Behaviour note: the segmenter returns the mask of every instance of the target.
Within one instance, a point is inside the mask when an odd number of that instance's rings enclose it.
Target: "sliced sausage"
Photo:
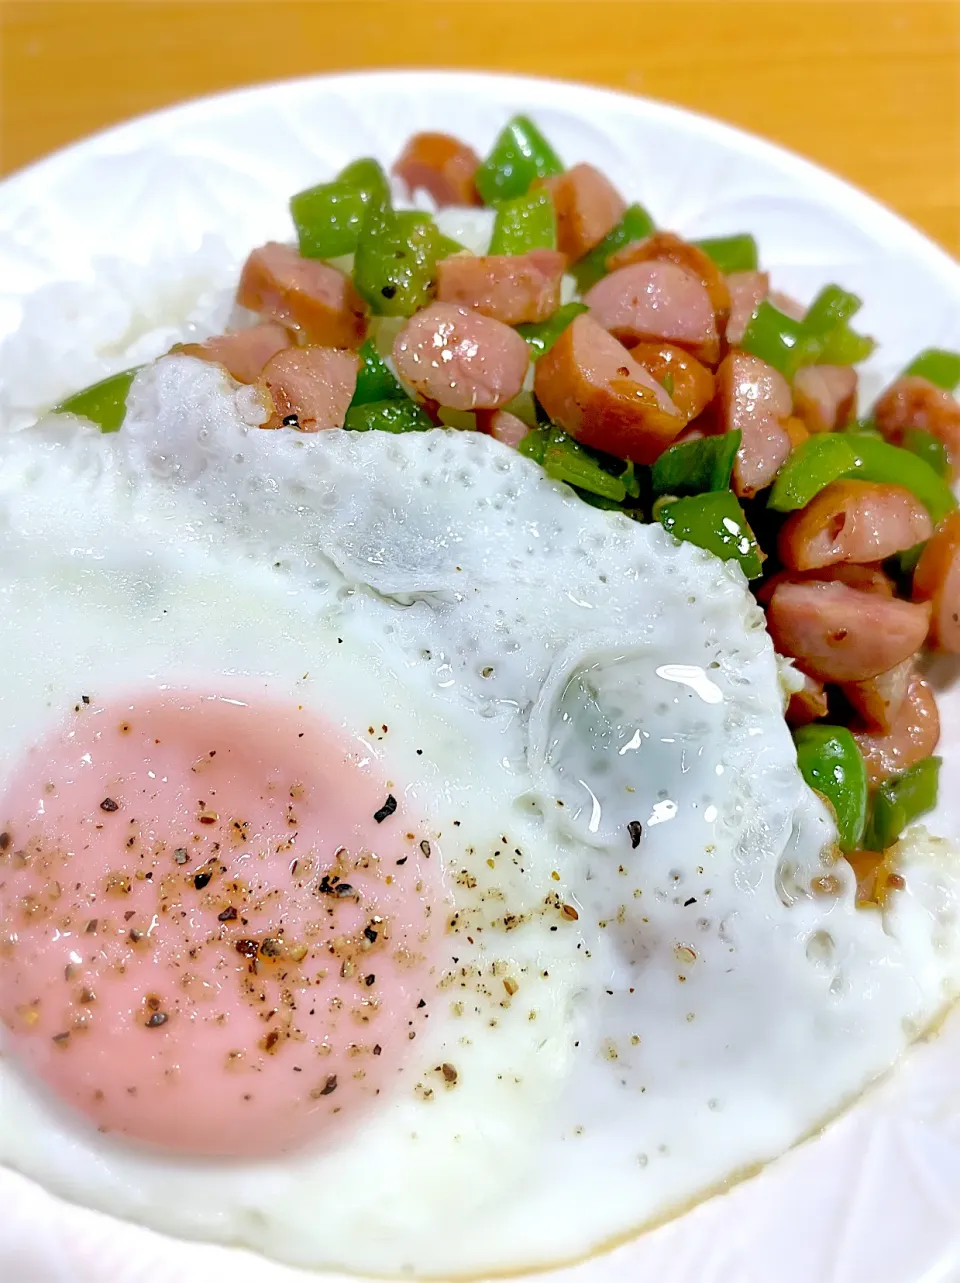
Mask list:
[[[673,402],[689,422],[703,412],[713,399],[715,388],[715,378],[710,370],[682,348],[666,343],[641,343],[631,347],[630,353],[634,360],[644,367],[658,383],[665,387]]]
[[[268,394],[273,407],[273,413],[264,428],[294,427],[306,433],[341,427],[355,390],[360,360],[355,354],[331,348],[310,347],[286,349],[272,358],[262,371],[257,384]]]
[[[863,681],[891,669],[917,652],[922,645],[928,628],[930,607],[851,588],[840,582],[779,583],[770,601],[767,614],[768,630],[778,652],[795,658],[802,669],[822,681],[842,683]]]
[[[960,654],[960,511],[954,511],[942,520],[924,549],[914,573],[912,591],[914,601],[928,601],[932,607],[931,626],[927,644],[939,650]]]
[[[795,376],[793,385],[795,413],[801,417],[810,433],[832,432],[849,423],[856,413],[858,382],[857,372],[850,366],[814,365],[801,368]]]
[[[839,480],[825,487],[802,510],[792,513],[781,528],[778,540],[778,554],[784,565],[793,570],[812,570],[838,562],[876,562],[913,546],[931,537],[932,525],[927,509],[910,491],[902,487],[857,480]]]
[[[361,344],[367,331],[366,307],[347,275],[320,260],[302,258],[292,247],[271,241],[250,253],[242,271],[237,292],[237,301],[240,305],[299,332],[306,343],[332,347],[355,348]]]
[[[643,240],[630,243],[614,253],[607,259],[607,267],[610,272],[638,263],[656,261],[673,263],[700,281],[707,292],[715,314],[717,326],[721,334],[725,331],[731,307],[730,291],[725,277],[710,257],[702,250],[670,232],[656,232]]]
[[[805,685],[799,690],[791,693],[785,716],[788,724],[792,727],[803,726],[826,716],[828,712],[828,700],[823,683],[805,674],[801,674]]]
[[[593,249],[619,222],[626,208],[625,201],[606,176],[590,164],[581,163],[557,176],[541,180],[535,185],[543,187],[551,193],[557,217],[557,248],[574,262]]]
[[[508,402],[521,390],[530,360],[529,349],[521,336],[500,321],[449,303],[434,303],[408,320],[398,334],[393,344],[393,357],[399,376],[424,397],[446,407],[459,410],[494,409]]]
[[[411,136],[393,167],[393,174],[404,183],[411,196],[418,189],[426,190],[439,207],[481,205],[482,201],[475,187],[474,178],[481,159],[473,149],[453,136],[435,132],[423,132]]]
[[[876,732],[854,729],[854,735],[865,761],[870,782],[876,784],[907,769],[932,754],[936,749],[940,735],[940,722],[934,693],[929,684],[918,675],[913,674],[906,696],[888,732]]]
[[[906,697],[914,672],[914,661],[911,657],[888,671],[861,682],[844,684],[841,689],[846,698],[858,715],[867,729],[885,733],[891,730]]]
[[[907,376],[899,379],[881,395],[874,407],[873,414],[878,428],[885,438],[897,446],[901,443],[904,431],[911,428],[925,430],[940,440],[948,451],[955,476],[960,470],[960,405],[954,396],[921,377]]]
[[[803,320],[807,311],[807,307],[782,291],[772,291],[769,295],[769,302],[781,312],[798,322]]]
[[[256,381],[267,362],[279,352],[292,345],[291,335],[283,326],[272,323],[263,323],[233,333],[210,337],[201,343],[191,343],[180,345],[175,349],[179,353],[207,361],[221,364],[233,378],[242,383],[249,384]]]
[[[536,362],[534,390],[538,399],[551,419],[580,441],[624,459],[650,464],[675,439],[687,421],[663,388],[641,364],[589,314],[581,314],[564,331],[550,350]]]
[[[886,597],[894,597],[894,584],[878,565],[860,565],[852,563],[837,563],[815,571],[801,572],[782,570],[767,578],[754,592],[761,605],[768,605],[776,588],[782,583],[827,582],[840,582],[864,592],[877,593]]]
[[[720,340],[714,309],[707,291],[699,279],[673,262],[654,260],[623,267],[604,277],[586,293],[584,300],[595,320],[627,345],[647,341],[664,341],[684,348],[708,365],[714,366],[719,358]]]
[[[523,255],[508,256],[504,255],[482,256],[458,255],[437,263],[437,300],[474,310],[511,326],[546,320],[559,308],[561,299],[561,282],[566,264],[566,257],[558,251],[538,249]]]
[[[726,356],[717,373],[717,426],[720,431],[741,430],[742,439],[733,470],[733,488],[740,497],[751,497],[770,483],[791,452],[791,439],[783,424],[790,414],[792,403],[790,387],[779,372],[759,358],[740,352],[731,352]]]
[[[792,451],[809,439],[809,433],[803,421],[794,415],[790,415],[784,420],[783,425],[789,439]]]
[[[509,447],[515,448],[530,430],[527,424],[517,416],[503,409],[496,410],[477,410],[476,417],[478,429]]]
[[[725,338],[730,346],[736,346],[741,343],[746,329],[759,304],[766,299],[769,293],[769,274],[754,270],[727,274],[726,281],[730,296],[730,309]]]

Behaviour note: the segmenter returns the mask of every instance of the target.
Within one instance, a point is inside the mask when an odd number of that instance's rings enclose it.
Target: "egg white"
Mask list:
[[[289,1263],[383,1274],[452,1275],[534,1267],[574,1257],[672,1212],[735,1173],[776,1156],[881,1074],[954,994],[960,970],[958,858],[950,847],[933,844],[909,864],[906,889],[883,912],[856,910],[847,865],[834,861],[832,821],[802,781],[782,716],[776,659],[740,571],[653,528],[589,508],[518,455],[479,434],[437,431],[409,436],[251,431],[244,397],[217,368],[173,357],[137,377],[123,431],[105,439],[74,421],[54,419],[0,442],[0,588],[6,676],[0,699],[0,771],[83,689],[100,696],[149,681],[238,682],[315,707],[353,733],[387,721],[390,734],[370,746],[440,832],[451,906],[448,955],[428,1029],[397,1089],[346,1142],[270,1162],[199,1163],[160,1155],[93,1134],[0,1060],[0,1159],[59,1194],[174,1234],[247,1245]],[[839,879],[836,895],[814,895],[810,881],[826,873]],[[436,1071],[442,1062],[457,1066],[454,1086]]]

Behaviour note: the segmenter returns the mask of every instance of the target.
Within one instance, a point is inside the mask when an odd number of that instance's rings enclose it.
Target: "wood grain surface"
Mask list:
[[[337,70],[395,67],[483,68],[580,80],[665,99],[740,125],[796,150],[859,184],[960,255],[960,1],[952,0],[374,0],[0,0],[0,172],[8,172],[107,124],[183,99],[258,81]]]

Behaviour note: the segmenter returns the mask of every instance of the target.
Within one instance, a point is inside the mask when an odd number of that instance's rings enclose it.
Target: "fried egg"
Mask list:
[[[536,1268],[585,1255],[677,1211],[808,1134],[883,1073],[954,996],[960,971],[960,867],[947,843],[919,846],[882,909],[857,909],[853,873],[836,852],[832,819],[801,779],[783,713],[775,655],[740,570],[653,527],[589,507],[518,454],[480,434],[439,429],[405,436],[258,430],[249,397],[214,366],[170,356],[136,376],[123,429],[110,437],[62,415],[0,441],[0,570],[5,676],[0,695],[0,1160],[60,1196],[177,1236],[245,1246],[288,1264],[382,1275],[459,1276]]]

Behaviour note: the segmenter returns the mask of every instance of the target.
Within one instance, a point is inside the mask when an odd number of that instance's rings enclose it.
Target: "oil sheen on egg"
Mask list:
[[[136,378],[123,431],[104,438],[74,420],[52,420],[0,443],[0,579],[5,665],[0,738],[3,942],[0,1159],[53,1193],[175,1235],[246,1246],[295,1265],[386,1275],[453,1276],[520,1270],[576,1258],[668,1215],[806,1135],[883,1073],[954,995],[960,970],[957,857],[945,843],[922,847],[882,911],[857,909],[850,868],[833,854],[831,820],[801,780],[781,710],[776,664],[760,615],[738,571],[654,528],[589,508],[518,455],[482,435],[261,432],[244,424],[244,397],[215,367],[171,357]],[[29,983],[15,958],[33,932],[25,923],[55,880],[54,907],[82,894],[54,869],[81,848],[100,903],[60,932],[106,917],[117,934],[127,909],[110,826],[149,804],[152,824],[137,850],[168,877],[168,894],[133,885],[134,913],[151,913],[148,942],[111,937],[107,1011],[48,986],[75,1026],[30,1013]],[[230,1008],[261,1087],[240,1090],[212,1007],[164,988],[194,946],[201,980],[218,996],[248,982],[233,906],[282,956],[257,957],[251,983],[292,993],[293,1011],[273,1045],[260,1009]],[[302,829],[307,865],[262,864],[228,845],[238,816],[270,851]],[[92,1098],[107,1058],[82,1049],[75,1074],[64,1072],[77,1043],[95,1048],[99,1024],[111,1031],[111,1097],[146,1082],[116,1110]],[[171,1067],[218,1101],[214,1119],[170,1103],[162,1072]],[[196,772],[209,738],[223,807]],[[368,907],[390,929],[363,949]],[[190,866],[175,863],[186,824]],[[347,854],[323,849],[342,831]],[[28,852],[16,835],[43,836]],[[382,795],[397,806],[376,820]]]

